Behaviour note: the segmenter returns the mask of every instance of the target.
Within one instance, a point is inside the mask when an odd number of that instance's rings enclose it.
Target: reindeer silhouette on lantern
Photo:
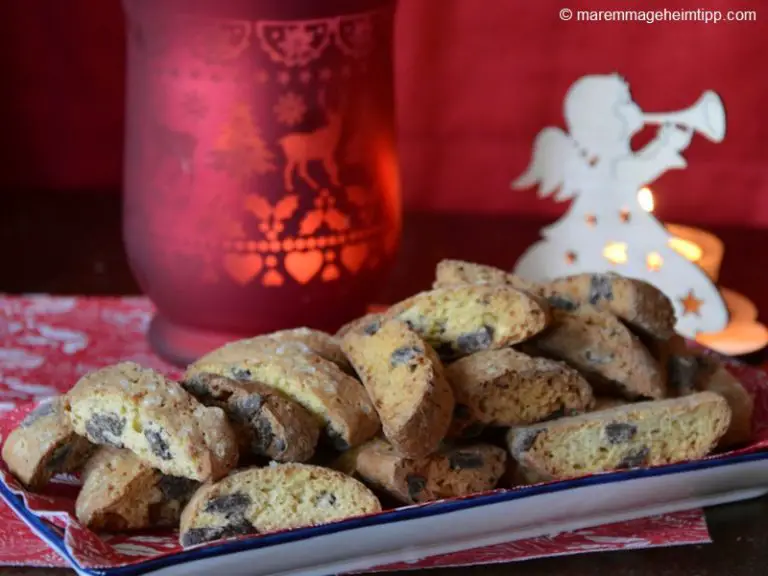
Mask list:
[[[717,332],[726,326],[728,318],[726,307],[717,289],[703,271],[670,246],[671,235],[657,219],[638,202],[638,191],[669,170],[686,168],[687,162],[681,154],[689,145],[694,132],[698,132],[713,142],[721,142],[725,134],[725,113],[719,97],[713,92],[706,91],[694,106],[681,112],[665,114],[645,114],[632,99],[628,84],[616,74],[584,76],[571,86],[564,100],[564,114],[569,133],[554,127],[543,128],[535,140],[532,160],[526,172],[511,185],[517,189],[538,185],[538,196],[551,196],[557,201],[573,201],[566,212],[557,222],[541,230],[543,239],[531,246],[517,262],[514,273],[534,281],[587,272],[616,272],[650,282],[660,288],[674,303],[678,316],[677,331],[692,337],[699,332]],[[632,149],[629,140],[647,124],[660,125],[655,138],[636,153]],[[698,305],[693,309],[686,305],[686,295],[696,298]]]
[[[321,91],[318,98],[319,102],[325,114],[325,125],[311,132],[294,132],[280,138],[278,142],[284,153],[286,160],[284,171],[284,181],[286,190],[290,192],[294,191],[294,171],[298,172],[299,177],[313,189],[317,190],[321,187],[318,182],[310,176],[308,169],[309,162],[316,161],[321,163],[332,185],[339,186],[339,170],[336,158],[336,153],[342,134],[342,113],[344,106],[343,98],[335,109],[327,105],[325,92]]]

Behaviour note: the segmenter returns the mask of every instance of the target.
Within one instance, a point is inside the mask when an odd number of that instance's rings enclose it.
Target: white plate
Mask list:
[[[282,533],[228,541],[185,551],[122,568],[91,570],[77,568],[58,531],[26,509],[22,500],[0,483],[0,495],[35,532],[72,563],[79,574],[91,576],[131,576],[139,574],[201,576],[216,574],[231,576],[277,575],[282,576],[322,576],[365,569],[399,561],[415,561],[430,556],[653,515],[753,498],[768,493],[768,451],[714,457],[703,460],[654,468],[608,473],[567,481],[494,492],[460,499],[404,508],[376,515]]]

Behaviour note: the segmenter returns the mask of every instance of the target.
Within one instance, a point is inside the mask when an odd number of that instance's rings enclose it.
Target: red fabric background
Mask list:
[[[561,124],[561,100],[569,84],[584,73],[620,72],[631,84],[636,101],[647,111],[680,109],[693,103],[706,87],[720,92],[728,113],[728,136],[720,146],[698,138],[688,151],[689,170],[666,175],[655,187],[661,217],[698,222],[768,225],[768,77],[765,62],[768,39],[768,2],[740,0],[599,0],[562,2],[503,0],[401,0],[398,26],[398,88],[402,166],[406,203],[410,208],[520,213],[554,213],[565,208],[535,199],[534,192],[512,192],[508,183],[526,167],[534,135],[547,123]],[[119,0],[6,0],[0,3],[0,58],[5,80],[0,96],[0,151],[3,161],[0,188],[117,188],[120,182],[123,76],[122,16]],[[758,22],[707,24],[695,22],[623,23],[560,22],[558,12],[563,5],[576,9],[752,9],[758,11]]]

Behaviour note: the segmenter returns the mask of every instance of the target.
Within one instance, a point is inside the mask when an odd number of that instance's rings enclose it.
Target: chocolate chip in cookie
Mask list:
[[[468,452],[455,452],[449,456],[449,465],[452,470],[461,470],[478,469],[484,467],[484,458],[479,454]]]
[[[337,502],[337,497],[333,493],[326,491],[321,491],[316,497],[314,502],[316,506],[321,507],[334,507]]]
[[[621,444],[629,442],[634,437],[637,432],[637,426],[627,423],[613,422],[605,426],[605,434],[607,439],[610,444]]]
[[[201,483],[187,478],[163,475],[159,480],[157,486],[162,493],[164,498],[168,500],[186,500]]]
[[[111,445],[120,448],[124,447],[120,439],[126,426],[126,419],[113,412],[105,412],[93,414],[86,423],[86,433],[92,441],[101,444]]]
[[[252,376],[251,370],[236,367],[231,370],[234,379],[244,381],[249,381]]]
[[[273,442],[274,438],[274,434],[270,420],[262,415],[253,419],[252,422],[252,427],[254,430],[254,436],[252,444],[255,452],[263,454],[266,454]]]
[[[598,304],[600,300],[613,300],[612,283],[611,277],[606,274],[595,274],[591,276],[589,295],[589,302],[594,305]]]
[[[231,412],[235,419],[242,423],[248,422],[259,414],[263,405],[263,399],[261,395],[255,393],[236,398],[230,407]]]
[[[425,489],[427,483],[426,478],[420,475],[411,474],[406,477],[409,498],[414,501],[417,500]]]
[[[144,435],[149,445],[151,452],[163,460],[171,460],[173,457],[168,442],[164,433],[162,430],[146,429]]]
[[[481,329],[475,332],[462,334],[456,339],[456,345],[459,351],[464,354],[470,354],[474,352],[485,350],[490,346],[493,340],[494,330],[492,326],[484,325]]]
[[[252,524],[243,518],[239,518],[233,523],[222,526],[193,528],[184,533],[181,540],[182,545],[186,547],[217,540],[231,537],[256,533],[256,530]]]
[[[246,493],[237,492],[235,493],[226,495],[215,498],[209,501],[205,507],[205,512],[224,515],[229,518],[235,516],[242,516],[251,504],[251,499]]]
[[[390,364],[393,368],[399,365],[408,363],[419,356],[424,354],[424,350],[414,346],[404,346],[394,350],[390,356]]]
[[[381,327],[381,321],[377,320],[364,327],[363,331],[368,336],[375,335]]]
[[[546,298],[551,307],[567,311],[574,311],[578,306],[578,304],[569,299],[564,296],[558,295],[553,295]]]
[[[646,445],[641,448],[628,452],[617,466],[617,469],[628,469],[640,467],[646,463],[650,450]]]

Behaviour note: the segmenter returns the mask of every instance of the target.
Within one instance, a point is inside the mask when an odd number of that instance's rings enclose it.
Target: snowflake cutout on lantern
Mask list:
[[[279,97],[277,102],[274,107],[274,111],[278,122],[288,126],[294,126],[301,123],[307,111],[307,107],[304,101],[303,97],[293,92],[287,92]]]
[[[694,106],[684,111],[670,114],[645,114],[631,98],[629,87],[619,75],[589,75],[575,81],[564,99],[564,113],[568,132],[551,126],[543,129],[535,140],[532,160],[526,172],[513,183],[514,188],[537,186],[539,197],[551,196],[557,201],[571,201],[569,208],[560,220],[542,230],[542,239],[527,250],[516,264],[515,273],[534,281],[588,272],[615,272],[654,284],[674,302],[678,318],[677,331],[692,338],[699,332],[718,332],[728,323],[727,309],[716,287],[702,269],[670,245],[671,233],[638,201],[638,192],[668,170],[685,168],[688,164],[682,154],[687,148],[695,131],[719,143],[725,135],[725,115],[719,96],[708,90]],[[661,125],[655,138],[639,151],[632,151],[629,140],[647,124]]]

